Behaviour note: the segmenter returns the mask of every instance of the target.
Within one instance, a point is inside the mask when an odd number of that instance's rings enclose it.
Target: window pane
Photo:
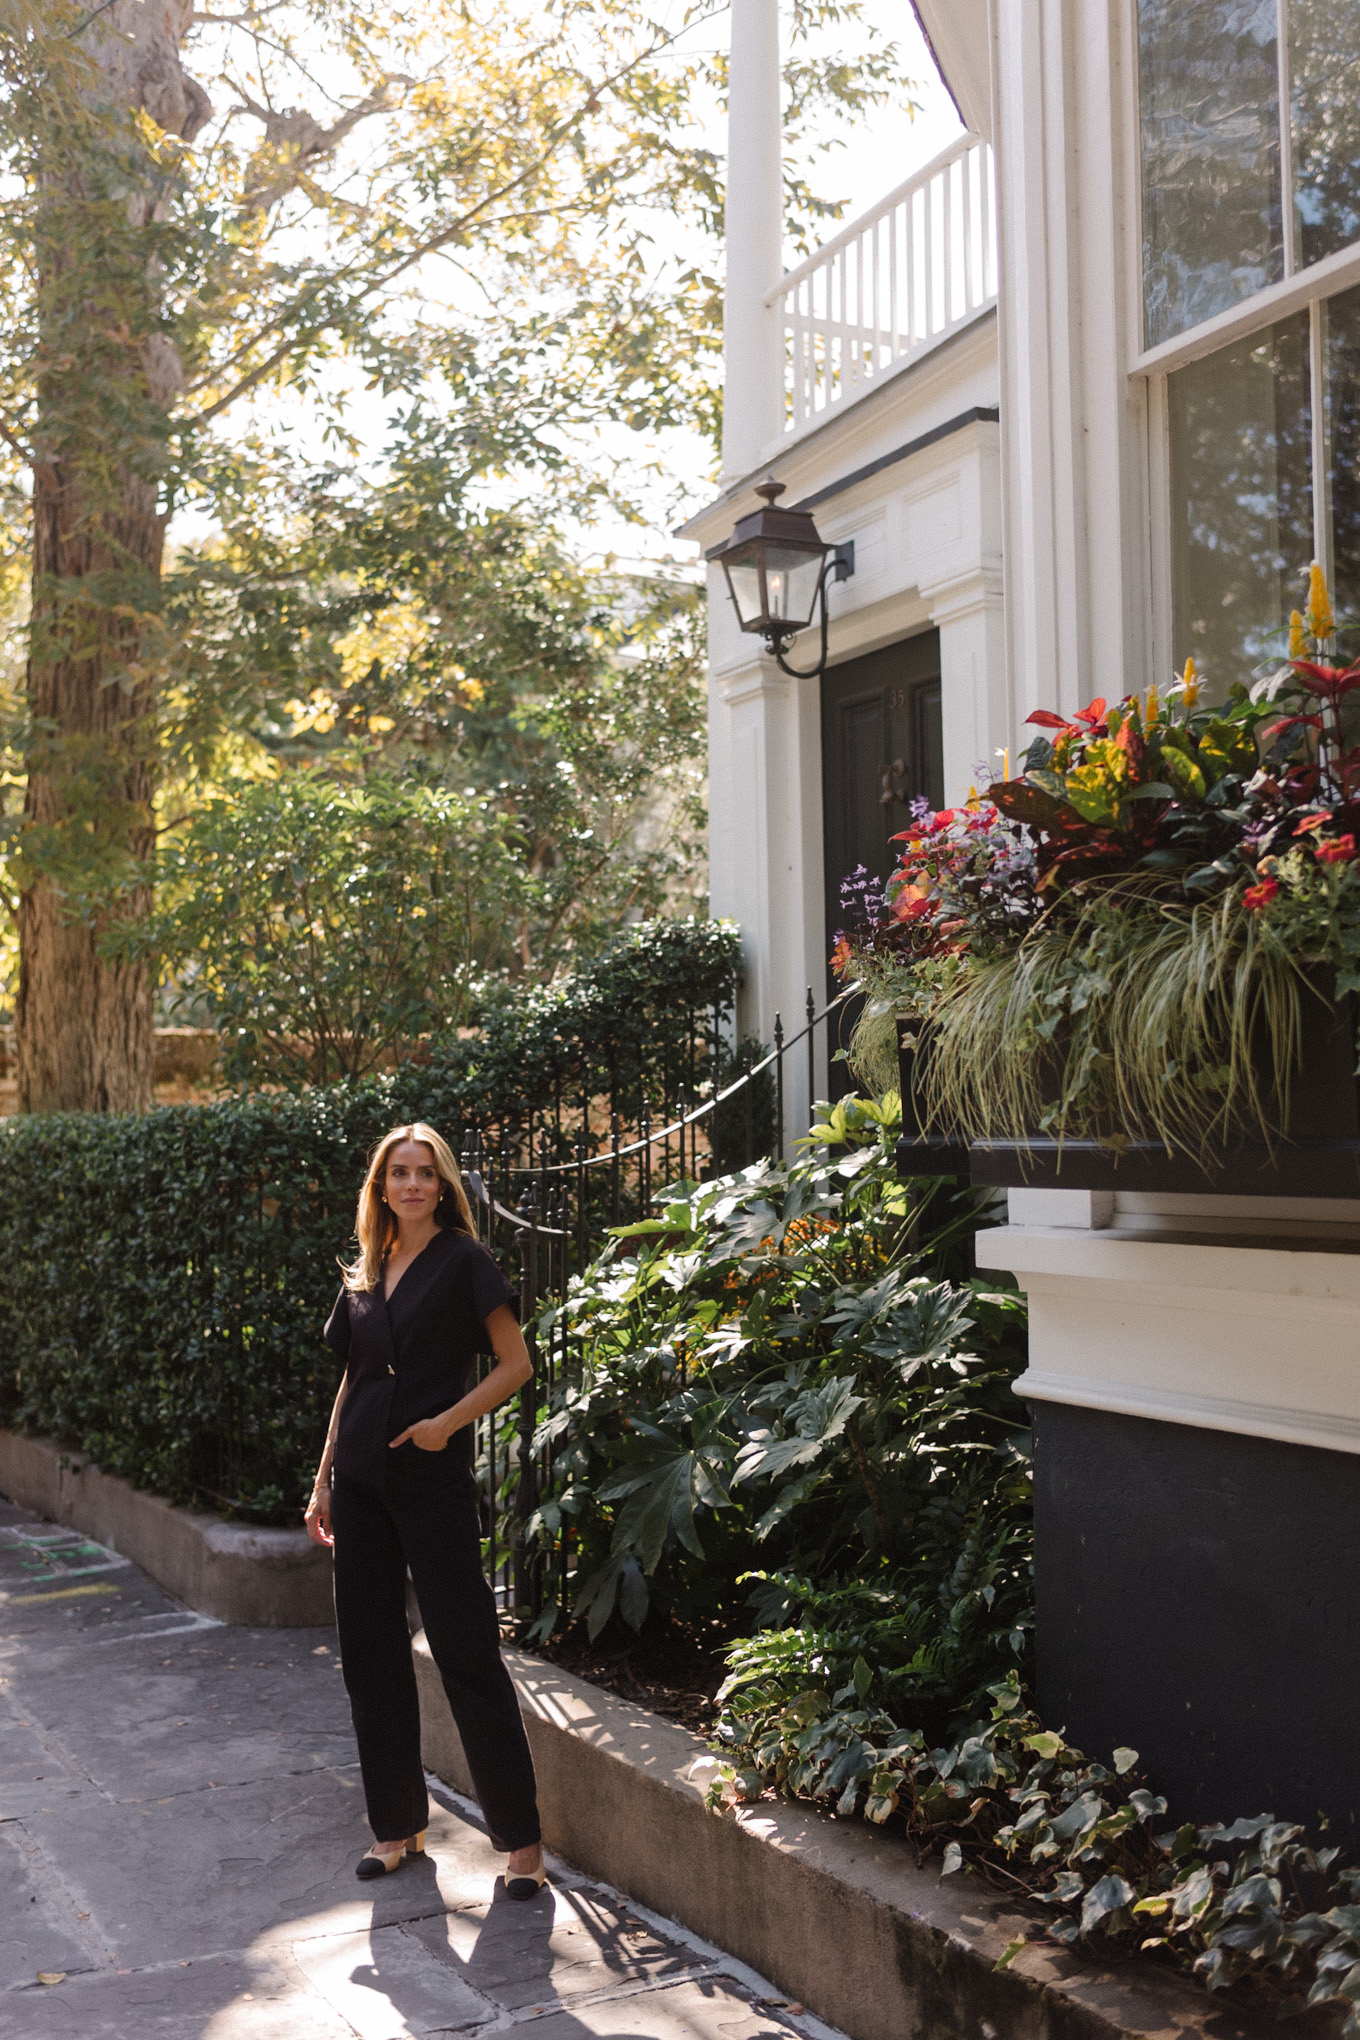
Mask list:
[[[1283,272],[1275,0],[1139,0],[1140,116],[1143,174],[1144,289],[1147,342],[1151,346],[1198,323],[1281,277]]]
[[[1306,266],[1360,239],[1360,91],[1355,70],[1360,46],[1360,0],[1289,0],[1288,18],[1291,61],[1291,120],[1300,266]]]
[[[1324,309],[1327,371],[1328,481],[1330,498],[1334,571],[1333,580],[1338,614],[1348,620],[1360,619],[1360,288],[1331,301]]]
[[[1313,547],[1307,316],[1303,315],[1169,377],[1172,467],[1174,656],[1178,663],[1192,652],[1217,698],[1234,679],[1249,682],[1260,663],[1283,653],[1282,631],[1291,608],[1298,605]]]

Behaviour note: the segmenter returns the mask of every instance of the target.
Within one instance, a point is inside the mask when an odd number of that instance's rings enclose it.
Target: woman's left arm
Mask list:
[[[501,1305],[485,1321],[497,1363],[490,1372],[451,1408],[435,1417],[419,1421],[390,1441],[391,1450],[410,1440],[422,1451],[441,1452],[455,1433],[502,1404],[531,1378],[534,1371],[521,1330],[509,1305]]]

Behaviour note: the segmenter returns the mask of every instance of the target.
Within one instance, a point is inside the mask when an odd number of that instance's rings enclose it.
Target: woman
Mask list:
[[[374,1844],[356,1867],[361,1880],[385,1875],[423,1849],[428,1803],[421,1760],[418,1696],[406,1614],[407,1568],[494,1845],[509,1851],[505,1888],[511,1897],[530,1898],[545,1882],[533,1767],[514,1688],[501,1658],[494,1596],[482,1572],[472,1453],[473,1424],[530,1380],[532,1367],[504,1277],[478,1239],[453,1154],[435,1130],[420,1122],[390,1131],[374,1152],[358,1201],[358,1249],[323,1334],[346,1365],[305,1521],[313,1540],[333,1547],[335,1602],[343,1671],[351,1705]],[[490,1349],[496,1363],[484,1380],[473,1385],[476,1355]]]

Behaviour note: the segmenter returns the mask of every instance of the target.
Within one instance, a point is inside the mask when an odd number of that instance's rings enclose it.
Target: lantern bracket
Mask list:
[[[827,603],[827,581],[841,582],[853,576],[855,569],[855,546],[852,540],[835,545],[823,568],[819,590],[820,618],[820,650],[817,665],[808,669],[796,669],[789,665],[783,655],[784,634],[772,631],[765,634],[769,648],[780,670],[794,679],[820,679],[826,670],[829,646],[828,639],[829,623]]]

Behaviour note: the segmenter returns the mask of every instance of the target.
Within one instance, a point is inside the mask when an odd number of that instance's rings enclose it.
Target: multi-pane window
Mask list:
[[[1360,241],[1360,0],[1138,0],[1145,344],[1167,343],[1272,284],[1300,277],[1299,311],[1168,374],[1174,656],[1193,652],[1216,689],[1253,675],[1279,654],[1289,610],[1300,605],[1307,564],[1316,557],[1328,567],[1341,609],[1360,616],[1360,288],[1303,304],[1307,268]]]
[[[1173,631],[1176,659],[1192,652],[1215,690],[1250,679],[1282,650],[1282,631],[1291,608],[1302,607],[1305,574],[1314,557],[1327,564],[1342,611],[1360,617],[1360,288],[1309,308],[1168,376],[1168,402],[1171,463]]]
[[[1216,692],[1251,675],[1256,664],[1277,650],[1280,619],[1299,603],[1300,575],[1313,557],[1308,317],[1304,314],[1175,373],[1169,379],[1169,431],[1171,449],[1173,634],[1176,661],[1192,652]]]
[[[1360,238],[1360,0],[1138,0],[1145,329],[1147,346],[1157,345]]]

